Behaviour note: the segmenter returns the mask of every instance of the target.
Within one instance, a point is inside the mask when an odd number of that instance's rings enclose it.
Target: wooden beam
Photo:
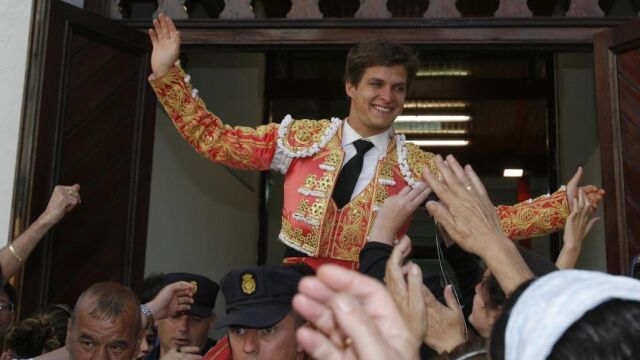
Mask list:
[[[577,45],[590,50],[594,34],[625,22],[628,18],[573,19],[569,18],[557,19],[476,19],[463,18],[434,20],[424,19],[415,20],[405,19],[370,20],[354,19],[308,20],[296,20],[276,19],[241,21],[219,20],[188,20],[176,22],[184,45],[219,45],[226,46],[249,45],[269,46],[288,45],[349,45],[374,38],[382,38],[415,44],[438,45],[452,45],[459,49],[460,45],[504,45],[558,47]],[[122,20],[126,25],[146,31],[150,26],[150,21]]]

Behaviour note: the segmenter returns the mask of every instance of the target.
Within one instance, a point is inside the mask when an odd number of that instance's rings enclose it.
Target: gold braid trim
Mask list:
[[[157,79],[151,79],[150,83],[154,91],[179,132],[199,154],[209,159],[226,165],[244,169],[267,170],[270,166],[276,147],[278,124],[263,125],[255,128],[240,126],[233,127],[223,124],[219,118],[207,110],[204,103],[190,83],[190,78],[179,65],[174,65],[169,72]]]

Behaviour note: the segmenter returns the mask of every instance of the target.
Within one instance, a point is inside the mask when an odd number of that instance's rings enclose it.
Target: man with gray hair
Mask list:
[[[193,286],[183,280],[164,287],[156,297],[148,303],[142,305],[133,291],[125,286],[114,282],[102,282],[93,285],[81,294],[77,301],[68,326],[65,346],[68,351],[68,358],[73,360],[88,359],[121,359],[132,360],[137,353],[141,338],[142,330],[153,323],[154,319],[161,319],[181,311],[189,311],[193,302]],[[44,359],[56,359],[67,358],[64,353],[54,351],[42,357]]]
[[[70,320],[67,332],[66,346],[69,351],[70,359],[74,360],[87,359],[132,359],[136,353],[141,339],[142,321],[140,310],[140,303],[134,292],[123,285],[113,282],[102,282],[93,285],[79,297]]]

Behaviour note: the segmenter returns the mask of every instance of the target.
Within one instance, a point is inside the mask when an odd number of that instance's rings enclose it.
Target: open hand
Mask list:
[[[151,58],[151,65],[154,76],[158,78],[167,73],[179,57],[180,47],[180,33],[176,28],[171,18],[163,14],[159,14],[158,18],[153,20],[153,29],[149,29],[149,34],[153,47]]]
[[[387,198],[378,212],[370,233],[369,240],[388,244],[392,246],[396,238],[396,234],[415,212],[415,211],[426,199],[431,192],[431,189],[423,184],[421,184],[413,188],[406,186],[397,194]]]
[[[385,278],[385,282],[389,291],[405,320],[413,335],[416,337],[419,343],[425,335],[427,323],[427,314],[424,302],[422,298],[422,294],[424,286],[423,282],[421,269],[414,263],[409,263],[403,266],[402,262],[409,252],[411,247],[411,243],[408,236],[404,236],[394,248],[390,257],[386,265]],[[404,279],[407,274],[407,280]]]
[[[320,267],[315,277],[304,277],[299,285],[299,293],[294,297],[293,306],[297,313],[309,321],[314,327],[302,326],[297,331],[297,340],[302,347],[313,359],[417,359],[419,346],[391,297],[380,282],[363,274],[334,265],[328,264]]]

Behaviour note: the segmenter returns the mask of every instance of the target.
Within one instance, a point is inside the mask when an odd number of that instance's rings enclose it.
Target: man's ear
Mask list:
[[[350,81],[346,81],[345,84],[345,90],[347,95],[351,98],[353,98],[354,95],[356,90],[357,90],[357,86],[351,82]]]
[[[215,320],[217,319],[217,315],[215,314],[216,313],[212,314],[209,320],[209,327],[214,324]]]
[[[487,309],[488,313],[489,312],[488,316],[490,328],[494,328],[493,327],[497,319],[500,315],[502,312],[502,308],[501,306],[496,309],[490,309],[492,310]]]

